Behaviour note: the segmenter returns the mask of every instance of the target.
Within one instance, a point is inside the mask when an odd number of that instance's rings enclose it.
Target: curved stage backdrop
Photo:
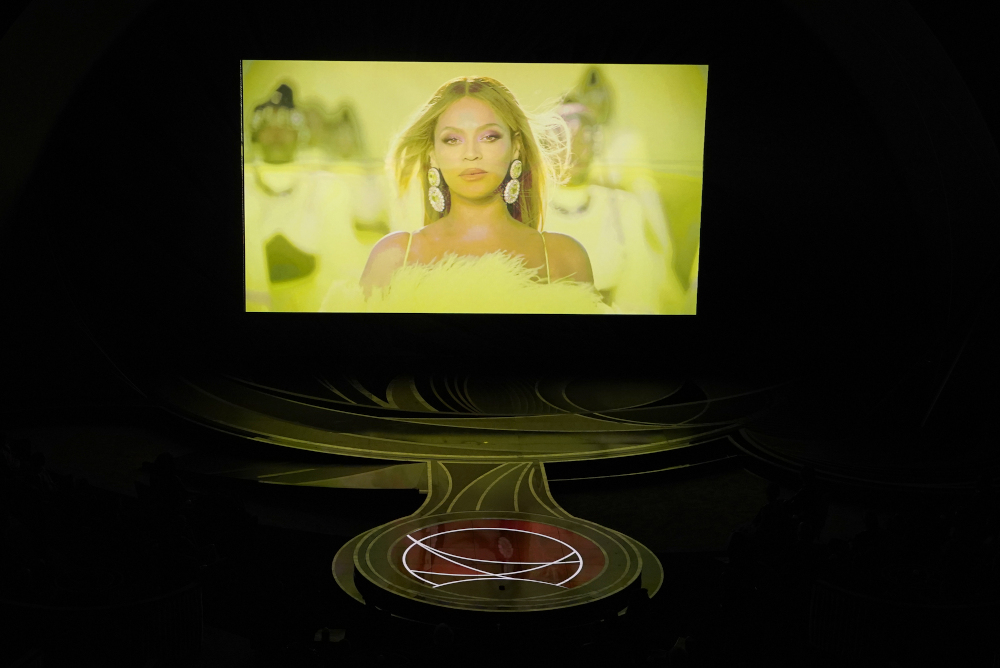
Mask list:
[[[780,402],[788,384],[742,391],[731,383],[529,378],[428,375],[402,375],[380,383],[369,377],[334,375],[302,377],[294,385],[287,374],[281,378],[167,374],[146,379],[152,395],[172,411],[215,430],[293,448],[379,460],[378,465],[347,475],[318,466],[290,471],[270,470],[261,477],[271,484],[420,490],[427,497],[417,512],[357,536],[338,552],[332,568],[338,583],[352,596],[405,616],[426,619],[462,613],[489,616],[514,611],[547,615],[566,623],[599,617],[615,606],[623,609],[632,590],[642,587],[655,596],[664,577],[656,556],[633,539],[565,512],[549,491],[546,463],[592,462],[595,475],[622,475],[656,466],[671,468],[661,456],[700,448],[702,462],[744,427]]]

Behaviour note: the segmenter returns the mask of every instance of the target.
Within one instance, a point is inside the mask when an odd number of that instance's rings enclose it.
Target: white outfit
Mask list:
[[[404,263],[393,275],[387,287],[373,290],[369,299],[364,299],[362,287],[355,282],[337,281],[330,288],[320,310],[332,312],[448,313],[611,314],[617,312],[603,303],[599,294],[588,284],[562,280],[551,282],[537,280],[538,270],[526,267],[523,258],[498,251],[481,256],[461,256],[451,253],[430,264]]]
[[[370,249],[358,239],[353,229],[351,192],[342,178],[329,172],[305,169],[297,165],[262,165],[257,165],[258,179],[253,166],[248,165],[245,171],[244,191],[247,310],[317,311],[326,289],[334,280],[360,277]],[[315,267],[308,274],[291,280],[275,282],[271,280],[266,254],[267,243],[281,235],[298,250],[315,257]]]
[[[579,241],[585,248],[590,258],[596,290],[611,294],[613,305],[626,312],[652,314],[683,312],[684,292],[672,268],[672,250],[662,234],[651,224],[638,197],[626,191],[594,185],[581,187],[564,187],[556,189],[547,211],[544,229],[549,232],[565,233]]]

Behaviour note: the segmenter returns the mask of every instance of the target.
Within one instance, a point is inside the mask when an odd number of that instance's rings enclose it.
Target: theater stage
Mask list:
[[[784,384],[750,389],[711,381],[631,381],[585,378],[500,378],[404,375],[379,379],[350,376],[245,377],[202,374],[159,377],[148,385],[166,408],[192,421],[237,436],[326,455],[336,467],[269,466],[256,472],[267,484],[419,491],[424,499],[416,511],[360,533],[338,551],[331,566],[336,583],[356,600],[404,618],[433,623],[446,620],[485,625],[586,624],[619,613],[640,588],[655,597],[663,581],[663,570],[655,554],[638,540],[565,511],[549,490],[549,467],[556,467],[562,479],[586,485],[586,480],[681,468],[735,457],[734,434],[779,402]],[[228,466],[216,461],[214,469],[225,474]]]

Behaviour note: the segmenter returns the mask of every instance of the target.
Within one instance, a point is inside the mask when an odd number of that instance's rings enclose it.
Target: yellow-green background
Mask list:
[[[493,77],[507,86],[528,111],[541,110],[578,84],[589,65],[583,64],[357,62],[286,61],[243,61],[243,127],[246,134],[253,108],[265,101],[279,84],[287,83],[293,87],[296,104],[319,103],[329,111],[345,101],[355,105],[369,161],[383,161],[392,138],[443,82],[458,76],[481,75]],[[609,139],[617,132],[629,132],[641,139],[642,151],[629,153],[617,171],[624,187],[637,172],[655,181],[669,220],[675,248],[673,265],[685,285],[699,241],[702,178],[708,67],[696,65],[657,65],[605,64],[599,66],[613,92],[613,114],[607,128]],[[253,159],[253,150],[247,141],[246,160]]]
[[[526,109],[535,110],[574,87],[588,66],[577,64],[516,64],[372,62],[250,61],[244,61],[244,121],[248,121],[253,107],[265,101],[281,82],[291,83],[298,102],[319,101],[329,109],[344,101],[351,101],[355,106],[373,158],[384,156],[392,136],[443,82],[456,76],[471,75],[491,76],[508,86]],[[707,68],[690,65],[610,65],[600,65],[615,95],[613,126],[636,131],[646,140],[651,163],[700,163],[703,156]]]

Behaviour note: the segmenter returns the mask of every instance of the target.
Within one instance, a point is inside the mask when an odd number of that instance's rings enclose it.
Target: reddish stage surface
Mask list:
[[[532,583],[549,585],[553,590],[578,587],[596,578],[605,567],[606,560],[602,549],[591,540],[572,531],[538,522],[509,519],[469,519],[433,525],[411,533],[393,547],[393,561],[402,564],[411,577],[427,585],[438,588],[465,582],[495,582],[502,588],[505,582],[512,584]]]

